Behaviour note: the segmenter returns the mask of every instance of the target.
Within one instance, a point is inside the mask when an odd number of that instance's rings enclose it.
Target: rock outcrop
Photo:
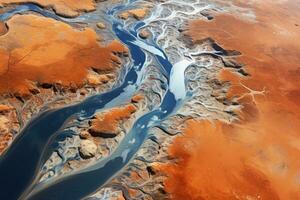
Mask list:
[[[139,8],[130,10],[124,12],[119,15],[120,18],[125,20],[129,18],[130,17],[132,17],[136,19],[136,20],[140,20],[144,19],[147,15],[149,11],[148,8]]]
[[[142,39],[146,39],[150,36],[150,32],[149,31],[144,29],[145,30],[141,30],[139,33],[139,35]]]
[[[129,105],[127,106],[113,109],[107,112],[103,113],[96,114],[94,119],[92,120],[91,121],[91,126],[89,130],[90,133],[94,136],[102,137],[107,138],[111,138],[116,136],[120,133],[119,124],[122,120],[129,119],[134,112],[136,112],[136,107],[133,105]]]
[[[99,22],[96,24],[99,29],[105,29],[106,27],[105,23],[101,22]]]
[[[84,139],[86,140],[82,140],[80,144],[79,150],[80,154],[83,157],[81,158],[87,159],[95,156],[97,152],[97,146],[92,140]]]

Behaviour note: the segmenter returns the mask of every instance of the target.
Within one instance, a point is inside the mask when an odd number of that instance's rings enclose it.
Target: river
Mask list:
[[[137,22],[132,30],[127,30],[123,23],[115,17],[115,13],[130,6],[133,1],[130,1],[125,4],[116,6],[107,12],[111,22],[115,36],[130,49],[131,65],[125,75],[125,78],[109,92],[93,96],[78,104],[43,112],[30,121],[20,133],[6,153],[0,159],[0,175],[2,184],[0,190],[0,199],[11,200],[20,199],[41,200],[74,200],[81,199],[94,192],[106,183],[125,167],[133,157],[147,138],[149,129],[157,125],[163,120],[174,114],[181,105],[184,100],[186,95],[185,86],[184,71],[192,62],[186,58],[173,65],[169,61],[166,55],[154,42],[150,43],[140,39],[137,36],[138,30],[143,27],[143,22]],[[161,73],[167,78],[167,90],[162,98],[162,102],[149,112],[137,119],[130,130],[114,152],[108,157],[87,168],[38,184],[37,183],[36,177],[42,166],[47,161],[54,150],[54,144],[60,131],[67,122],[71,119],[78,118],[85,119],[92,115],[98,110],[112,108],[130,100],[138,89],[141,83],[147,54],[150,54],[157,59]],[[4,21],[16,14],[30,11],[39,13],[46,17],[48,17],[68,23],[68,19],[61,18],[53,13],[45,10],[34,4],[21,5],[12,10],[0,15],[0,20]],[[79,20],[84,18],[78,17]]]

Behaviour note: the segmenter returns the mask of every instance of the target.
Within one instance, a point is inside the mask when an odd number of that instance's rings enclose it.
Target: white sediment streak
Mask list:
[[[124,164],[128,156],[128,154],[130,151],[130,149],[126,149],[122,152],[121,156],[123,160],[123,162]]]
[[[163,52],[153,46],[150,45],[143,42],[139,40],[134,40],[136,41],[132,41],[131,43],[136,45],[145,50],[155,55],[162,57],[162,58],[166,59],[165,55],[162,53]]]
[[[185,76],[185,71],[188,66],[194,62],[191,60],[186,59],[182,60],[173,65],[173,66],[170,77],[170,83],[169,88],[170,86],[170,90],[174,95],[176,100],[184,99],[186,95]]]

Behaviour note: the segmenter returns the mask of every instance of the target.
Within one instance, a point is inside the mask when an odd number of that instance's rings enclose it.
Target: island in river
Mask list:
[[[187,0],[142,1],[110,0],[102,1],[36,0],[28,2],[21,0],[0,0],[0,175],[4,183],[0,190],[0,199],[83,199],[159,199],[223,199],[300,199],[299,158],[300,148],[299,67],[300,60],[299,19],[300,1],[257,1]],[[26,164],[17,166],[18,158],[26,158]],[[17,176],[23,172],[27,169],[27,176]],[[11,187],[17,182],[16,188]]]

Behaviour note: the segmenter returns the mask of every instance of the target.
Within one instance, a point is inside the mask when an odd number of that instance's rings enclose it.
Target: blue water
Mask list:
[[[5,13],[0,15],[0,19],[1,21],[5,21],[15,15],[18,14],[24,13],[28,11],[32,11],[40,14],[46,17],[52,18],[59,21],[64,21],[64,20],[56,15],[50,12],[46,11],[40,7],[35,4],[33,4],[29,3],[25,5],[21,5]]]
[[[134,29],[130,30],[125,30],[123,24],[113,17],[115,12],[125,7],[121,5],[109,10],[108,14],[111,18],[113,30],[117,38],[129,48],[131,56],[132,64],[125,76],[123,83],[106,93],[93,96],[78,104],[54,110],[50,110],[40,114],[29,122],[27,126],[24,128],[8,150],[0,159],[0,174],[1,180],[0,195],[0,199],[7,200],[25,199],[36,200],[71,200],[82,199],[96,190],[117,174],[134,156],[147,137],[148,130],[175,112],[181,102],[176,101],[173,94],[168,90],[163,98],[162,103],[155,109],[136,120],[131,130],[111,156],[100,161],[94,165],[88,168],[58,179],[51,180],[45,184],[36,185],[35,180],[37,174],[43,165],[54,151],[55,143],[57,139],[57,135],[70,118],[83,118],[91,116],[99,109],[107,109],[128,102],[138,89],[140,82],[139,82],[146,59],[146,53],[138,46],[131,42],[137,40],[137,30],[143,26],[143,23],[137,23]],[[23,13],[27,11],[33,11],[60,21],[65,20],[50,12],[46,11],[34,4],[27,4],[18,7],[4,14],[0,15],[0,20],[4,21],[18,13]],[[159,56],[153,55],[160,65],[160,69],[163,75],[168,79],[173,65],[165,58]],[[161,52],[157,45],[147,43],[143,43],[153,46]]]

